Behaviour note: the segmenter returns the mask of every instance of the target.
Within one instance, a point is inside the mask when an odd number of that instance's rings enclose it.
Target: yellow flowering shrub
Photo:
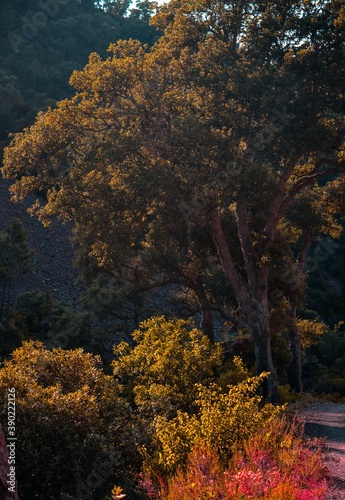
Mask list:
[[[126,391],[132,391],[133,398],[141,413],[153,417],[158,414],[165,415],[170,417],[175,416],[178,409],[188,411],[196,399],[198,392],[195,384],[207,384],[215,380],[215,372],[221,365],[223,357],[223,348],[218,344],[212,344],[206,336],[199,330],[193,327],[193,322],[177,319],[167,319],[163,317],[154,317],[141,323],[140,328],[132,334],[135,344],[133,349],[124,341],[114,348],[114,352],[117,358],[112,364],[115,377],[126,386]]]
[[[208,387],[196,385],[199,395],[197,400],[198,412],[192,415],[179,411],[174,419],[168,421],[162,417],[156,418],[156,437],[159,448],[158,465],[167,473],[172,473],[186,461],[189,452],[201,442],[212,450],[216,451],[222,463],[226,464],[237,447],[252,435],[257,432],[282,413],[285,407],[263,404],[261,396],[257,395],[257,390],[268,373],[264,373],[259,376],[250,378],[229,388],[225,394],[219,386],[212,384]]]

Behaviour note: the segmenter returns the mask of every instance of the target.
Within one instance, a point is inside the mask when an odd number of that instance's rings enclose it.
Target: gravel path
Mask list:
[[[328,469],[328,483],[329,487],[326,500],[345,500],[345,404],[329,403],[323,403],[312,403],[298,411],[298,416],[305,421],[305,430],[306,434],[312,437],[327,437],[327,450],[325,454],[325,462]]]

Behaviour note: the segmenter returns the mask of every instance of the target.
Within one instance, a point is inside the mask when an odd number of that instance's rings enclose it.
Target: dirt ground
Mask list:
[[[345,404],[341,404],[324,402],[320,403],[312,403],[298,411],[298,417],[305,421],[305,431],[308,436],[315,437],[327,437],[327,448],[325,452],[325,463],[328,469],[328,493],[324,500],[345,500]]]

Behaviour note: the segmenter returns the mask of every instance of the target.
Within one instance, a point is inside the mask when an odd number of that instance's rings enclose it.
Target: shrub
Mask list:
[[[222,464],[227,464],[236,448],[253,434],[257,432],[273,419],[282,413],[282,407],[276,407],[270,404],[263,405],[261,396],[256,395],[257,390],[266,376],[265,372],[259,376],[253,377],[234,386],[230,386],[228,392],[224,393],[216,384],[212,384],[208,387],[197,385],[199,396],[197,401],[198,411],[192,415],[179,411],[174,419],[167,421],[162,417],[156,419],[156,433],[157,445],[160,450],[158,463],[162,470],[169,474],[174,472],[186,462],[187,457],[191,450],[201,442],[212,450],[216,452]]]
[[[223,356],[223,350],[219,344],[212,345],[208,338],[200,331],[193,327],[192,322],[176,319],[169,320],[162,317],[154,317],[141,323],[140,328],[133,333],[133,338],[136,344],[132,349],[126,342],[122,342],[114,348],[114,352],[118,359],[112,364],[115,377],[127,387],[127,391],[133,395],[133,399],[141,414],[152,418],[159,414],[171,417],[175,416],[178,409],[189,411],[197,396],[196,383],[206,384],[215,379],[215,372],[222,362]]]
[[[240,382],[242,382],[249,378],[253,375],[245,365],[241,357],[235,355],[231,360],[227,360],[222,366],[221,368],[219,377],[217,379],[217,384],[225,391],[227,391],[229,385],[234,385]]]
[[[8,388],[14,388],[16,396],[16,411],[17,457],[16,470],[23,498],[36,498],[54,499],[69,494],[79,497],[83,494],[95,499],[104,498],[104,493],[109,491],[109,486],[118,478],[126,475],[130,458],[134,460],[135,450],[131,445],[128,428],[130,417],[128,407],[120,397],[120,389],[110,376],[103,374],[98,357],[84,352],[80,349],[67,351],[61,349],[45,350],[41,342],[30,342],[24,344],[22,348],[15,350],[11,361],[5,361],[4,366],[0,371],[0,397],[6,400]],[[4,408],[2,418],[6,414]]]
[[[216,452],[205,443],[201,443],[193,449],[188,458],[187,465],[184,470],[180,469],[166,484],[156,487],[146,478],[140,482],[142,490],[146,492],[146,497],[152,500],[193,500],[197,499],[214,500],[247,500],[251,499],[270,500],[320,500],[324,498],[326,491],[325,471],[321,458],[321,442],[304,440],[301,433],[302,429],[293,424],[287,424],[286,419],[275,419],[260,432],[253,435],[244,443],[242,449],[235,452],[229,467],[223,468]]]
[[[326,492],[325,470],[321,456],[323,442],[319,440],[310,440],[303,438],[303,427],[294,423],[289,423],[284,419],[274,419],[269,426],[261,433],[251,436],[245,444],[243,451],[237,452],[234,456],[230,467],[227,472],[226,487],[230,494],[229,499],[235,499],[244,494],[244,498],[261,498],[265,500],[322,500]]]

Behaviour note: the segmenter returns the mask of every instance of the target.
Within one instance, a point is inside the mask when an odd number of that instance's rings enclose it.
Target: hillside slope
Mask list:
[[[19,218],[27,232],[27,241],[30,247],[34,252],[35,269],[29,274],[19,279],[14,283],[12,301],[20,294],[37,289],[50,292],[55,298],[65,301],[71,306],[75,306],[79,295],[79,288],[77,282],[77,271],[73,266],[74,252],[70,241],[71,230],[55,220],[51,227],[46,228],[34,217],[29,214],[27,210],[34,200],[33,196],[22,203],[14,203],[10,201],[11,196],[8,190],[12,182],[0,178],[0,229],[6,228],[14,218]]]

